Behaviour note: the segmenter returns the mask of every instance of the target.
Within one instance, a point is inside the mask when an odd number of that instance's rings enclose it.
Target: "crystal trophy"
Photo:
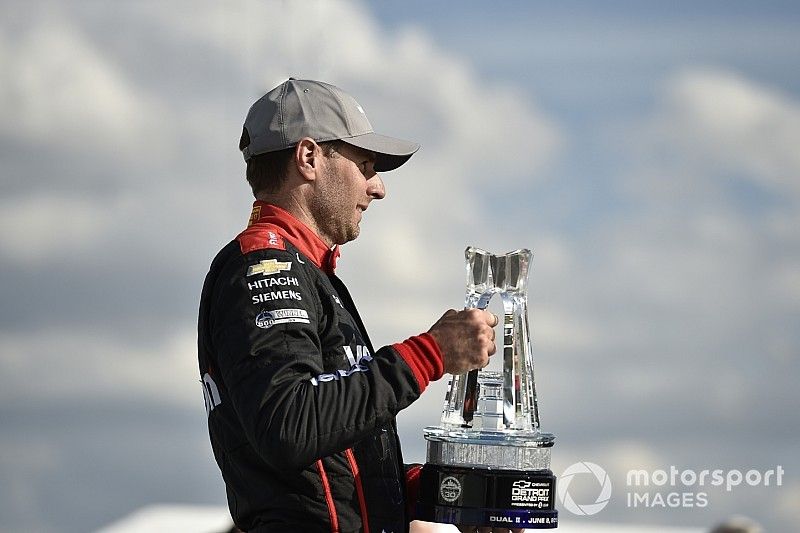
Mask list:
[[[452,377],[445,400],[440,425],[423,429],[427,443],[427,461],[422,470],[417,519],[427,521],[484,527],[529,528],[556,528],[558,520],[555,505],[555,477],[550,469],[550,450],[554,443],[554,434],[541,432],[527,317],[527,277],[532,255],[526,248],[503,255],[496,255],[470,246],[465,252],[467,277],[466,308],[486,308],[494,294],[500,294],[504,309],[503,332],[503,372],[476,370]]]

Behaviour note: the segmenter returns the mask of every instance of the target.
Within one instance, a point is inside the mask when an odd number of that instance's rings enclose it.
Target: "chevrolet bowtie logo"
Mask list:
[[[248,266],[247,276],[253,276],[251,275],[261,274],[265,276],[275,274],[283,271],[287,271],[291,269],[291,262],[280,262],[275,259],[271,259],[267,260],[262,260],[257,264]]]

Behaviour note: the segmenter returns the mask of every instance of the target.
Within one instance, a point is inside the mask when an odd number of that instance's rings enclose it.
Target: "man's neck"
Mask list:
[[[279,207],[289,213],[304,224],[310,229],[331,248],[334,244],[320,232],[319,228],[306,203],[302,198],[298,198],[296,194],[289,194],[259,194],[256,199]]]

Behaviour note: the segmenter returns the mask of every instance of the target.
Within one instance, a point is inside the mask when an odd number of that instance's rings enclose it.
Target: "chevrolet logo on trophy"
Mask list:
[[[424,435],[427,442],[427,461],[422,470],[417,519],[428,521],[482,527],[500,526],[510,528],[556,528],[558,519],[555,504],[555,477],[550,469],[550,450],[554,443],[554,435],[542,432],[540,426],[527,314],[527,277],[532,255],[526,248],[503,255],[496,255],[470,246],[465,252],[467,276],[466,308],[486,308],[494,294],[501,294],[504,311],[503,372],[478,370],[452,377],[446,397],[440,425],[425,428]]]

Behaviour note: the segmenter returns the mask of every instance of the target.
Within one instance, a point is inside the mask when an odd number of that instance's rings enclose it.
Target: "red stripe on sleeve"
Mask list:
[[[420,394],[424,391],[430,381],[438,380],[444,374],[443,355],[437,343],[430,334],[426,333],[411,337],[401,343],[397,343],[392,346],[400,355],[412,370],[419,386]]]

